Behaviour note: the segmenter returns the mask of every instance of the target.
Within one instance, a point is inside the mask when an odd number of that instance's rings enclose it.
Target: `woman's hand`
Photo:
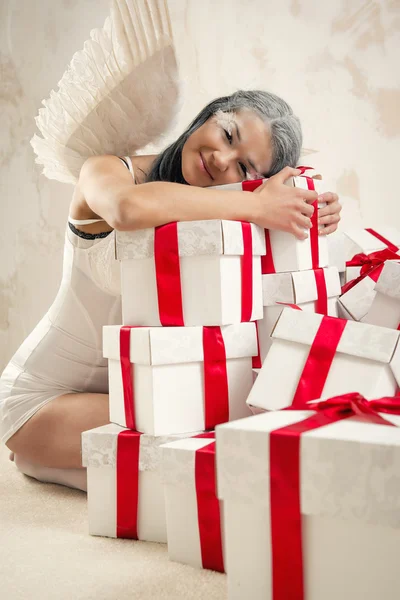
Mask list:
[[[253,195],[257,195],[258,204],[256,208],[256,214],[254,218],[254,222],[264,228],[273,229],[289,232],[301,240],[308,238],[307,230],[311,228],[311,217],[315,209],[311,205],[318,197],[318,193],[315,191],[298,188],[285,185],[284,182],[291,177],[300,175],[301,171],[290,167],[286,167],[275,175],[270,178],[263,184],[253,191]]]
[[[318,219],[319,235],[326,235],[335,231],[341,218],[340,215],[342,208],[337,194],[330,192],[322,193],[318,198],[318,200],[327,204],[326,206],[318,211]]]

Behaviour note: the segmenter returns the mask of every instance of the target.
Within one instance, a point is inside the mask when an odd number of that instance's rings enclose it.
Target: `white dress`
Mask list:
[[[102,326],[122,324],[119,262],[115,258],[115,232],[93,239],[85,239],[73,232],[67,223],[65,238],[62,281],[55,300],[45,315],[15,353],[0,378],[0,439],[4,443],[29,419],[41,408],[53,399],[66,393],[81,392],[108,393],[108,366],[102,352]],[[70,223],[78,225],[88,224],[88,221],[76,221],[69,218]],[[124,157],[133,176],[132,164],[128,157]]]

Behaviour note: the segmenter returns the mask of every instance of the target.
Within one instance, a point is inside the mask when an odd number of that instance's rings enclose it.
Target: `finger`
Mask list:
[[[319,235],[327,235],[337,230],[338,225],[336,222],[335,224],[329,225],[325,227],[318,231]]]
[[[330,192],[326,192],[324,193],[319,195],[318,198],[319,201],[328,203],[337,202],[339,201],[339,198],[337,194],[335,193]]]
[[[338,223],[340,220],[340,215],[338,214],[330,214],[318,219],[318,225],[328,225]]]
[[[314,212],[314,206],[305,202],[302,200],[299,206],[300,208],[301,213],[307,217],[311,218],[313,216]]]
[[[296,238],[300,240],[304,240],[308,238],[308,234],[309,235],[307,231],[305,231],[304,227],[299,226],[295,224],[294,224],[292,228],[292,233],[294,234]]]
[[[301,174],[301,170],[292,168],[293,167],[286,166],[286,167],[272,177],[270,178],[282,183],[283,183],[292,177],[298,176]]]
[[[300,228],[307,229],[311,229],[312,225],[311,219],[303,215],[299,215],[297,219],[297,224],[298,224]]]
[[[318,192],[311,190],[305,190],[297,187],[298,191],[297,196],[301,197],[303,199],[308,203],[314,203],[318,198]]]
[[[326,206],[318,210],[318,217],[320,218],[330,214],[338,214],[341,210],[342,206],[338,203],[334,203]]]
[[[322,180],[322,178],[321,174],[317,174],[317,175],[312,176],[312,179]]]

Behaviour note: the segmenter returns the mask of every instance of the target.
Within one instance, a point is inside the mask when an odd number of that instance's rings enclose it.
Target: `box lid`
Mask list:
[[[161,470],[163,483],[171,485],[182,486],[193,486],[195,475],[195,459],[196,451],[215,442],[215,438],[201,438],[192,437],[162,445],[161,450],[162,455],[161,462]],[[213,444],[213,451],[215,454],[215,444]]]
[[[343,421],[328,425],[302,435],[300,444],[301,500],[301,510],[303,514],[344,518],[400,528],[400,428],[368,423],[355,417]],[[311,415],[314,411],[275,411],[261,414],[222,425],[216,427],[218,494],[220,499],[244,503],[250,511],[254,505],[269,505],[270,466],[269,461],[269,435],[271,431],[298,422]],[[385,419],[400,425],[400,418],[382,414]]]
[[[345,241],[347,250],[345,259],[350,260],[354,254],[360,252],[369,253],[387,248],[386,244],[365,229],[361,228],[351,228],[344,231]],[[380,226],[373,229],[393,244],[398,245],[400,244],[400,230],[389,226]]]
[[[203,327],[199,326],[192,327],[140,327],[131,329],[130,342],[130,359],[132,363],[147,365],[160,365],[204,361],[203,340]],[[256,327],[254,322],[246,322],[233,325],[220,326],[221,332],[225,343],[226,359],[257,356],[257,346]],[[103,326],[103,356],[109,359],[120,360],[120,332],[121,326]]]
[[[375,291],[379,292],[386,295],[400,300],[400,261],[386,261],[383,268],[378,280],[375,285]]]
[[[296,304],[300,304],[317,300],[317,289],[315,275],[313,270],[289,272],[262,275],[263,295],[263,306],[270,306],[278,302]],[[326,285],[328,298],[340,296],[341,289],[339,273],[336,267],[333,266],[323,269]]]
[[[384,363],[390,363],[394,355],[400,336],[400,332],[388,328],[352,321],[346,321],[346,325],[337,347],[337,352],[360,357]],[[322,315],[304,311],[293,310],[286,307],[282,312],[271,335],[273,338],[291,341],[306,345],[311,346],[323,318],[330,320],[337,319],[333,317],[323,317]]]
[[[89,467],[116,466],[117,448],[117,442],[118,434],[123,431],[127,431],[127,429],[116,424],[110,423],[110,424],[89,430],[82,433],[82,466]],[[194,433],[186,434],[162,436],[155,436],[144,434],[140,435],[139,466],[139,471],[154,471],[160,466],[161,454],[160,446],[166,443],[178,440],[185,437],[195,435]]]
[[[241,221],[215,220],[202,220],[200,221],[177,222],[178,234],[179,256],[222,255],[243,255],[243,239]],[[154,256],[154,240],[155,228],[149,228],[140,230],[125,232],[116,231],[116,258],[120,260],[149,258]],[[253,255],[265,255],[265,239],[264,230],[255,224],[251,224]]]

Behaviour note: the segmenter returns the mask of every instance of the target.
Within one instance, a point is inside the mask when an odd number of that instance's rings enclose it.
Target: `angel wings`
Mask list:
[[[106,19],[103,29],[93,29],[82,50],[75,53],[66,71],[58,84],[58,91],[52,91],[48,100],[43,100],[36,122],[42,136],[35,134],[30,142],[37,156],[36,162],[44,167],[43,172],[48,178],[75,184],[82,166],[88,156],[102,154],[129,155],[163,137],[174,124],[182,101],[182,83],[179,78],[177,61],[168,9],[166,0],[111,0],[111,15]]]

